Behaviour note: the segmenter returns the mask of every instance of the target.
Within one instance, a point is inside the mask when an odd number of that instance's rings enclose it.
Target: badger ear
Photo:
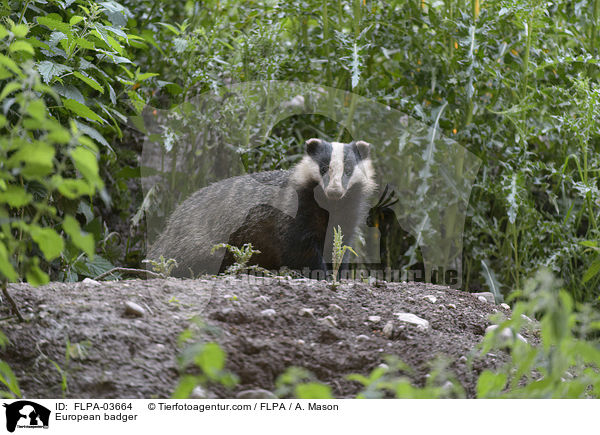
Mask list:
[[[368,143],[364,141],[357,141],[353,143],[356,151],[360,157],[360,159],[365,159],[369,157],[371,145]]]
[[[308,140],[307,140],[305,144],[306,151],[308,155],[315,155],[320,146],[321,146],[322,142],[320,139],[316,138],[312,138]]]

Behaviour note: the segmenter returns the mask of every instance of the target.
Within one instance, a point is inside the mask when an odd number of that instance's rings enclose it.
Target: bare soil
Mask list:
[[[9,314],[8,304],[0,303],[0,328],[12,342],[0,355],[17,375],[24,396],[32,398],[140,398],[170,397],[182,373],[177,359],[186,345],[178,345],[179,334],[192,326],[197,340],[217,341],[227,354],[226,368],[240,377],[238,385],[232,389],[210,384],[207,389],[209,395],[222,398],[233,397],[241,391],[259,388],[275,392],[275,380],[290,366],[306,367],[320,381],[330,385],[335,397],[354,397],[363,389],[359,383],[347,380],[347,375],[355,373],[366,375],[383,362],[386,355],[395,355],[412,368],[407,374],[416,386],[424,385],[435,359],[443,356],[451,372],[464,388],[468,397],[474,397],[477,378],[482,369],[495,367],[507,357],[500,352],[481,358],[475,355],[493,313],[501,311],[508,316],[510,311],[479,300],[467,292],[423,283],[344,282],[334,290],[328,282],[306,279],[233,277],[213,277],[199,280],[165,279],[112,281],[99,283],[54,283],[38,288],[20,284],[10,286],[9,290],[29,320],[22,324]],[[427,330],[398,320],[395,313],[410,312],[430,322]],[[126,313],[125,302],[133,302],[145,309],[142,317]],[[204,327],[198,329],[193,319],[203,319]],[[62,387],[60,370],[65,377],[67,388]]]

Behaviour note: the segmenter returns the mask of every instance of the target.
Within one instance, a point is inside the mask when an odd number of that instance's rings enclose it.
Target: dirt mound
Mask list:
[[[333,291],[327,282],[306,279],[217,277],[197,280],[135,280],[95,283],[54,283],[38,288],[22,284],[9,286],[9,290],[30,321],[20,324],[13,318],[2,320],[0,327],[12,343],[0,356],[14,369],[25,397],[50,398],[63,396],[73,398],[146,398],[171,396],[180,375],[176,357],[183,350],[176,344],[180,333],[191,325],[194,317],[203,318],[205,339],[218,342],[227,354],[227,369],[238,375],[240,382],[232,391],[219,386],[209,386],[209,393],[217,397],[234,397],[240,391],[259,388],[273,391],[275,379],[290,366],[305,367],[319,380],[330,385],[335,397],[352,397],[362,390],[359,383],[345,379],[351,373],[367,374],[384,361],[384,355],[395,355],[411,367],[410,376],[416,385],[423,385],[433,360],[440,356],[447,358],[449,370],[454,374],[470,397],[474,396],[477,377],[484,368],[495,367],[503,357],[498,355],[469,359],[490,323],[487,317],[503,308],[486,303],[467,293],[439,286],[419,283],[364,283],[359,281],[345,282]],[[135,315],[136,306],[127,310],[126,305],[133,302],[146,312],[141,318]],[[0,306],[0,317],[8,316],[7,304]],[[67,390],[61,387],[62,375],[67,380]],[[413,314],[404,320],[400,313]]]

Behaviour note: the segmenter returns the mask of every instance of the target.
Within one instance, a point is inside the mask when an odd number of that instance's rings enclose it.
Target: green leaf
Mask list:
[[[95,277],[114,268],[115,267],[111,262],[99,255],[94,255],[93,259],[86,259],[85,266],[87,270],[86,272],[80,272],[84,275],[92,277]]]
[[[39,16],[36,18],[38,23],[47,27],[52,30],[57,30],[66,34],[71,34],[71,27],[69,24],[65,23],[60,20],[60,16],[57,14],[52,14],[42,17]],[[57,17],[58,19],[54,18]]]
[[[598,258],[591,264],[584,274],[582,279],[582,283],[585,284],[593,278],[600,273],[600,258]]]
[[[501,285],[498,280],[493,270],[489,269],[485,261],[481,259],[482,273],[488,287],[493,294],[496,301],[502,301],[503,297],[500,289]]]
[[[10,343],[9,339],[0,331],[0,349],[5,349],[7,345],[11,344]]]
[[[17,24],[19,25],[14,25],[11,29],[11,31],[15,37],[22,38],[24,38],[27,34],[29,30],[29,27],[25,24]]]
[[[101,181],[99,175],[99,169],[96,155],[91,151],[81,146],[78,146],[70,152],[71,157],[75,166],[83,176],[87,180],[93,184],[100,185]]]
[[[109,97],[111,101],[112,104],[115,105],[117,104],[116,94],[113,88],[110,84],[111,83],[107,83],[107,86],[109,90]]]
[[[25,168],[22,173],[27,177],[38,178],[47,175],[53,171],[53,159],[56,151],[53,146],[40,141],[34,141],[36,142],[27,143],[20,145],[17,152],[9,159],[8,164],[12,167],[16,166],[20,163],[25,163]]]
[[[44,228],[37,226],[31,226],[29,231],[33,239],[37,244],[47,260],[50,261],[58,257],[64,248],[64,242],[60,235],[51,228]]]
[[[73,75],[78,78],[91,87],[101,93],[104,93],[104,89],[97,81],[90,77],[88,77],[77,71],[76,70],[73,74]]]
[[[73,99],[81,103],[81,104],[85,104],[85,98],[78,88],[72,85],[53,84],[52,89],[61,96],[65,97],[67,99]]]
[[[139,82],[144,81],[152,77],[159,76],[159,74],[155,73],[144,73],[136,76],[137,81]]]
[[[5,85],[0,94],[0,101],[2,101],[11,93],[22,88],[22,83],[18,81],[13,81]]]
[[[63,73],[72,71],[72,68],[66,65],[58,64],[47,60],[39,63],[37,68],[41,75],[44,82],[47,83],[54,77],[63,74]]]
[[[25,205],[29,204],[33,197],[31,194],[27,193],[23,187],[16,185],[8,185],[5,191],[0,192],[0,203],[6,203],[10,206],[15,208],[19,208]]]
[[[145,102],[135,91],[131,90],[127,92],[127,93],[130,99],[130,101],[136,110],[138,114],[141,113],[145,106]]]
[[[64,196],[70,199],[75,199],[81,196],[86,196],[93,195],[95,189],[85,181],[80,179],[64,179],[59,176],[53,176],[52,180],[56,187],[59,192]]]
[[[18,276],[16,272],[9,259],[9,254],[4,242],[0,240],[0,273],[9,281],[13,282],[17,280]]]
[[[209,342],[204,345],[201,351],[194,359],[196,363],[210,379],[217,379],[220,371],[223,370],[225,363],[225,353],[217,343]]]
[[[329,399],[333,398],[330,387],[326,385],[320,383],[312,382],[301,384],[296,386],[295,390],[295,394],[297,398],[302,399]]]
[[[506,374],[502,373],[495,374],[489,370],[484,370],[480,375],[478,379],[477,386],[477,398],[483,398],[494,397],[498,395],[502,390],[506,384],[507,380]]]
[[[35,287],[46,284],[50,281],[48,274],[47,274],[39,268],[37,264],[32,264],[28,269],[26,273],[26,279],[29,284]]]
[[[21,392],[19,388],[17,379],[9,365],[5,361],[0,360],[0,382],[6,386],[11,393],[20,398],[22,396]]]
[[[72,27],[73,26],[84,20],[84,17],[78,15],[74,15],[70,18],[69,23]]]
[[[172,399],[185,399],[189,398],[192,393],[193,389],[198,385],[199,381],[196,376],[189,375],[185,375],[180,378],[178,385],[172,395]]]
[[[162,25],[176,35],[180,35],[180,31],[174,26],[168,23],[164,23],[160,22],[158,24]]]
[[[106,121],[99,116],[89,108],[83,104],[79,103],[79,102],[72,99],[64,99],[63,102],[64,106],[72,112],[77,115],[88,119],[94,121],[104,124]]]
[[[66,144],[71,140],[71,136],[70,132],[66,129],[61,127],[61,128],[54,129],[48,134],[46,138],[53,143]]]
[[[71,238],[74,244],[88,255],[88,257],[93,258],[94,254],[94,239],[91,234],[82,232],[81,228],[78,221],[70,215],[66,215],[62,224],[64,230]]]
[[[30,102],[27,108],[27,113],[35,119],[41,121],[46,118],[46,107],[42,99],[37,99]]]
[[[34,50],[30,43],[26,41],[22,40],[17,40],[12,43],[9,48],[9,52],[11,53],[19,51],[22,51],[27,52],[33,55],[34,54]]]
[[[105,30],[109,31],[122,38],[126,40],[128,37],[126,33],[122,30],[116,27],[110,26],[105,25],[104,28]]]
[[[14,73],[20,76],[22,76],[22,72],[21,70],[15,62],[10,58],[2,54],[0,54],[0,65],[3,65]]]
[[[1,25],[0,26],[0,40],[4,39],[9,33],[5,27]]]
[[[112,24],[118,27],[122,27],[126,25],[127,21],[126,11],[127,11],[125,7],[115,1],[109,1],[105,2],[99,2],[104,8],[104,12]]]
[[[82,132],[106,147],[107,147],[113,151],[109,144],[103,136],[95,129],[85,124],[75,120],[75,123],[78,129]]]
[[[57,31],[56,31],[51,34],[48,42],[50,46],[55,46],[61,41],[69,38],[64,33]]]
[[[13,76],[13,74],[4,68],[5,67],[0,66],[0,80],[5,80]]]
[[[75,41],[78,46],[82,48],[87,50],[91,50],[95,48],[95,44],[91,41],[81,38],[76,38]]]
[[[112,37],[106,33],[104,26],[98,23],[94,23],[93,28],[94,26],[95,30],[90,32],[99,39],[103,41],[110,47],[120,54],[124,53],[123,52],[123,47]]]

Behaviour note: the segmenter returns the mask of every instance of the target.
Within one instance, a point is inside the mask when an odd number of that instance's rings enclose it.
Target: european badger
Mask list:
[[[204,273],[215,274],[223,271],[233,263],[233,257],[222,249],[211,254],[211,248],[216,244],[224,242],[240,247],[247,242],[262,253],[253,255],[250,262],[270,270],[277,270],[284,266],[295,271],[318,270],[326,272],[326,263],[331,261],[333,230],[338,224],[341,228],[345,244],[350,244],[360,220],[366,215],[368,198],[376,188],[368,143],[361,140],[347,144],[311,139],[306,142],[306,156],[290,170],[271,171],[239,176],[220,181],[197,191],[177,207],[169,219],[166,228],[150,250],[148,258],[156,259],[161,255],[168,259],[173,257],[179,263],[173,275],[182,277]]]

